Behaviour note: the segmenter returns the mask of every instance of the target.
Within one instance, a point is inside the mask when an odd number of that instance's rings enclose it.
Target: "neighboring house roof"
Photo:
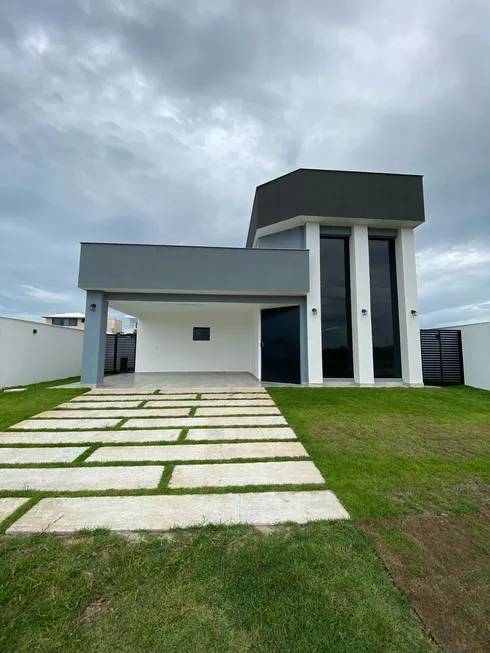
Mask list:
[[[53,314],[42,316],[44,318],[83,318],[86,316],[82,313],[78,312],[72,312],[74,313]]]

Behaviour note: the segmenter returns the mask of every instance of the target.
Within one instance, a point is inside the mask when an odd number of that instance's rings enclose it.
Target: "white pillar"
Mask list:
[[[308,347],[308,380],[309,384],[323,384],[322,342],[321,323],[321,283],[320,260],[320,228],[318,223],[311,222],[307,222],[305,226],[305,245],[309,252],[310,288],[306,300],[307,325]]]
[[[396,263],[399,315],[402,376],[404,383],[416,386],[423,385],[419,319],[418,314],[418,301],[414,237],[413,228],[399,228],[398,236],[396,240]]]
[[[355,382],[361,385],[372,385],[374,381],[373,352],[371,309],[368,227],[361,225],[354,225],[352,229],[350,240],[351,312],[352,328],[352,341],[354,378]]]

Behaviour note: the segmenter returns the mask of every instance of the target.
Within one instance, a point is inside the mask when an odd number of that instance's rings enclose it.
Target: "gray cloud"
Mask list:
[[[24,316],[83,309],[83,294],[76,289],[79,240],[239,245],[244,243],[255,185],[300,166],[424,173],[427,222],[417,233],[421,308],[426,324],[489,318],[490,235],[488,170],[490,89],[487,65],[490,52],[486,31],[490,14],[487,2],[475,0],[470,9],[459,3],[348,0],[343,2],[285,0],[147,0],[26,0],[0,3],[0,302],[3,314]]]

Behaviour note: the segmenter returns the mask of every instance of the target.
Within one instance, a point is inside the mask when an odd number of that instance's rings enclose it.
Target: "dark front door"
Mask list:
[[[300,315],[299,306],[265,309],[261,311],[261,341],[262,381],[292,383],[298,384],[301,382],[300,369]]]

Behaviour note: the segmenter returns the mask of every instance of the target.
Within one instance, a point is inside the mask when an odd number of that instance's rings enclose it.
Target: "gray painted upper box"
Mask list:
[[[286,294],[306,294],[309,290],[309,250],[199,247],[94,243],[82,243],[81,249],[78,286],[84,290],[168,292],[184,292]]]

